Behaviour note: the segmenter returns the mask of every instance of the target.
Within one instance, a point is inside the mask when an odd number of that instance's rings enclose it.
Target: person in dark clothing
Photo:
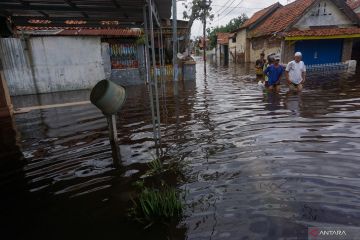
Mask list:
[[[263,53],[260,54],[260,59],[256,60],[255,68],[256,70],[256,75],[258,78],[262,78],[263,76],[263,69],[266,62],[265,58],[265,54]]]

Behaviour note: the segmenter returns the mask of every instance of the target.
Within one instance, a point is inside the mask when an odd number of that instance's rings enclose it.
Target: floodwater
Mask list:
[[[161,97],[162,125],[162,147],[166,154],[186,163],[183,172],[185,179],[177,185],[184,191],[186,207],[183,218],[176,226],[169,227],[167,231],[146,230],[128,220],[127,210],[131,204],[132,184],[144,174],[155,151],[153,144],[151,118],[146,88],[142,86],[128,88],[128,99],[123,109],[118,115],[118,131],[123,162],[121,170],[112,168],[111,148],[108,140],[106,121],[99,111],[91,104],[38,110],[16,115],[14,120],[1,120],[0,169],[1,212],[0,239],[251,239],[307,239],[307,226],[354,226],[360,228],[360,86],[359,75],[338,74],[313,76],[309,78],[303,93],[297,95],[287,93],[285,86],[279,94],[263,94],[259,89],[250,67],[232,67],[209,66],[206,78],[202,73],[203,66],[198,64],[197,82],[179,82],[179,93],[176,97],[173,92],[174,87],[168,83],[165,96]],[[12,98],[15,106],[19,107],[88,100],[89,91],[81,91]]]

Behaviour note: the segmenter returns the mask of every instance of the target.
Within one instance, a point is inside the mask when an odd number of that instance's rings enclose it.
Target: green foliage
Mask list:
[[[144,45],[145,43],[145,37],[143,36],[141,37],[140,37],[136,40],[136,44],[139,45]]]
[[[182,52],[188,45],[189,47],[192,26],[195,20],[199,20],[203,22],[204,20],[209,19],[211,22],[215,16],[211,13],[212,9],[211,4],[212,4],[212,0],[206,0],[208,1],[200,0],[185,0],[183,4],[186,10],[183,13],[183,19],[188,20],[188,24],[187,28],[188,34],[186,34],[186,36],[185,40],[182,45],[181,43],[180,46],[180,51]]]
[[[162,162],[160,158],[155,158],[150,162],[148,164],[149,168],[151,173],[154,174],[158,174],[164,171],[164,167]]]
[[[187,10],[183,12],[183,17],[184,19],[195,20],[199,20],[203,21],[205,13],[206,18],[212,20],[213,20],[214,16],[215,15],[211,14],[212,9],[211,5],[212,1],[210,0],[207,1],[207,4],[204,4],[204,0],[191,0],[184,3],[183,4],[185,8]]]
[[[216,46],[217,42],[217,38],[216,34],[222,32],[227,32],[229,33],[239,28],[248,18],[246,14],[243,14],[238,17],[233,19],[227,24],[224,26],[217,27],[209,29],[207,29],[208,34],[210,41],[210,47],[213,48]]]
[[[155,223],[167,223],[175,218],[179,218],[182,214],[183,210],[183,206],[176,188],[172,187],[165,187],[159,190],[160,189],[149,188],[145,187],[142,191],[139,196],[138,201],[133,200],[134,206],[132,210],[132,215],[140,222],[148,224],[147,226],[150,226]]]

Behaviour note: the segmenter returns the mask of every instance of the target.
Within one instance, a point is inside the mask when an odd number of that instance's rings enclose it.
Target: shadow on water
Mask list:
[[[180,82],[175,86],[169,81],[161,92],[161,113],[162,147],[167,156],[173,156],[187,163],[182,173],[186,179],[177,184],[185,193],[186,209],[182,221],[165,228],[150,228],[146,230],[129,220],[126,213],[131,206],[130,196],[134,193],[133,183],[143,177],[154,154],[151,114],[146,87],[141,86],[128,88],[128,99],[117,118],[118,131],[123,165],[120,171],[113,168],[111,151],[106,120],[96,108],[89,104],[39,110],[17,115],[15,120],[1,121],[1,196],[2,216],[1,232],[11,234],[12,239],[232,239],[307,239],[307,227],[319,224],[360,227],[360,190],[358,168],[360,152],[359,134],[360,104],[360,88],[359,75],[338,74],[323,76],[311,76],[301,94],[288,93],[284,85],[279,94],[263,94],[258,88],[251,65],[239,66],[220,66],[208,65],[206,78],[202,75],[203,65],[199,62],[196,82]],[[12,98],[16,107],[33,106],[40,99],[43,104],[88,100],[89,91],[81,91]]]

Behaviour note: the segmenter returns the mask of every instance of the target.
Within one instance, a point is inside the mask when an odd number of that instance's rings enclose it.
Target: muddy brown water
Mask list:
[[[167,93],[161,98],[163,149],[169,156],[175,156],[186,163],[183,172],[186,179],[177,186],[185,192],[186,209],[182,220],[165,229],[144,229],[129,221],[126,215],[133,189],[132,184],[144,174],[155,150],[153,146],[151,118],[146,87],[142,86],[128,88],[128,100],[118,116],[118,128],[123,161],[121,170],[113,169],[106,121],[99,111],[91,104],[33,111],[15,116],[13,120],[1,119],[0,189],[1,193],[1,239],[307,239],[307,227],[320,225],[360,227],[360,75],[337,74],[329,75],[315,75],[309,78],[303,93],[297,95],[287,93],[284,86],[280,94],[263,94],[258,88],[250,66],[223,67],[209,66],[206,78],[201,74],[203,67],[199,63],[196,82],[178,83],[179,96],[173,94],[173,87],[169,82],[165,88]],[[89,91],[81,91],[12,98],[15,106],[19,107],[88,100]]]

